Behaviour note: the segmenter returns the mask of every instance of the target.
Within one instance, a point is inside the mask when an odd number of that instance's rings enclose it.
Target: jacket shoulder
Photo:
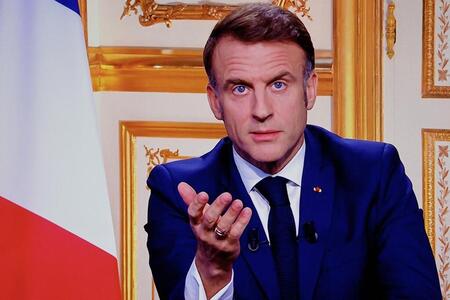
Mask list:
[[[307,134],[312,142],[318,144],[321,149],[323,155],[331,157],[335,161],[343,160],[344,161],[371,161],[378,160],[383,156],[398,155],[398,153],[394,146],[388,143],[372,141],[353,139],[343,138],[323,128],[316,126],[308,125],[307,130]]]
[[[170,182],[176,185],[182,181],[188,182],[191,186],[201,188],[202,183],[214,181],[223,170],[222,166],[228,164],[231,156],[231,141],[227,138],[222,138],[215,146],[212,150],[199,157],[176,161],[163,164],[156,166],[151,172],[147,181],[147,185],[151,188],[157,186],[165,185]]]

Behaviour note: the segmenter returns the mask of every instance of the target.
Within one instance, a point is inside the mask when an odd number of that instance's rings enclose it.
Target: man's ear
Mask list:
[[[318,77],[315,71],[313,70],[306,82],[306,87],[305,85],[306,93],[306,100],[305,98],[306,109],[308,110],[312,109],[315,103],[317,92]]]
[[[210,85],[212,84],[208,84],[207,89],[207,95],[209,104],[212,111],[216,119],[221,120],[223,120],[223,111],[222,106],[220,102],[219,97],[215,89]]]

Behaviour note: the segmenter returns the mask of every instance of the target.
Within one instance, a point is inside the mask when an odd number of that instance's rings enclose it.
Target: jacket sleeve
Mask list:
[[[150,260],[150,265],[160,299],[184,299],[185,279],[195,255],[196,245],[196,241],[191,229],[187,213],[187,206],[183,201],[179,195],[177,189],[178,181],[176,183],[168,170],[165,166],[161,165],[154,168],[151,173],[147,182],[151,190],[148,209],[148,221],[144,228],[148,234],[147,244]]]
[[[396,149],[390,145],[386,145],[382,154],[379,187],[378,203],[374,205],[374,215],[377,224],[375,230],[376,266],[377,276],[386,299],[442,299],[435,263],[430,245],[425,231],[422,212],[419,208],[410,181],[406,175]]]

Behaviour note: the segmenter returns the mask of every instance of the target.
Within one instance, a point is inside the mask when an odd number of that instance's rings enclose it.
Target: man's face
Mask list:
[[[216,80],[216,89],[209,85],[207,91],[210,106],[216,118],[224,121],[227,132],[237,152],[245,159],[257,167],[268,173],[275,173],[281,170],[291,159],[300,148],[304,140],[304,130],[306,125],[307,111],[313,107],[316,95],[317,77],[314,72],[304,83],[304,71],[306,60],[304,52],[297,44],[290,42],[272,42],[244,43],[231,37],[223,37],[218,43],[213,54],[212,64]]]

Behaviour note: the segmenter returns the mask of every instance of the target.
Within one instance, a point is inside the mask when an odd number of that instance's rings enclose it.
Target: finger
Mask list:
[[[196,225],[200,224],[203,218],[204,214],[208,206],[208,202],[207,204],[209,198],[208,194],[204,192],[200,192],[191,203],[188,208],[188,214],[190,218],[191,224]]]
[[[217,223],[217,225],[222,231],[227,232],[231,229],[232,224],[233,224],[243,208],[243,204],[241,200],[234,200],[223,216],[221,217]]]
[[[197,194],[195,190],[188,184],[184,182],[180,182],[178,186],[178,190],[180,195],[185,203],[189,206],[188,208],[188,212],[190,219],[191,223],[195,225],[200,223],[203,213],[207,206],[208,199],[208,195],[204,192]]]
[[[228,235],[231,240],[239,240],[244,230],[248,224],[251,218],[252,212],[251,208],[245,207],[247,208],[242,209],[233,225],[232,225]]]
[[[214,202],[210,205],[208,209],[205,210],[202,222],[205,229],[211,229],[215,226],[217,221],[226,207],[227,207],[232,200],[231,194],[226,192],[218,196]]]
[[[189,205],[192,203],[197,196],[197,194],[195,190],[188,184],[185,182],[180,182],[178,185],[178,191],[181,197],[186,204]]]

